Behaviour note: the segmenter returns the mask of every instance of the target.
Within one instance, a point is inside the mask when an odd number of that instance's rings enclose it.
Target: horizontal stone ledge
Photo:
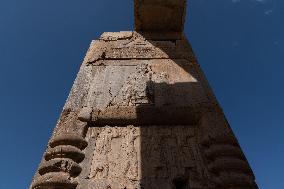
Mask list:
[[[111,107],[107,108],[103,111],[93,111],[92,120],[94,126],[115,125],[193,125],[198,123],[200,117],[200,113],[195,108],[189,107],[179,107],[165,106],[159,107],[148,105],[143,105],[135,107],[136,106],[122,107]]]
[[[40,175],[44,175],[49,173],[52,172],[65,172],[71,174],[69,175],[74,177],[79,175],[82,170],[82,169],[79,164],[78,164],[71,159],[63,158],[58,158],[47,161],[46,161],[42,163],[38,171]]]
[[[169,41],[173,40],[182,40],[184,36],[185,35],[181,32],[167,31],[162,32],[164,31],[122,31],[118,32],[105,32],[100,36],[99,40],[106,41],[104,42],[123,40],[130,40],[137,37],[142,38],[148,40]]]
[[[65,133],[66,134],[61,134],[54,137],[53,138],[50,143],[49,142],[50,147],[54,148],[54,147],[62,145],[69,145],[74,146],[82,150],[86,148],[88,144],[86,140],[81,136],[73,134]]]
[[[179,59],[161,58],[163,59],[157,58],[159,59],[113,59],[97,60],[96,62],[92,63],[90,63],[94,66],[137,66],[145,64],[150,65],[155,64],[161,60],[166,61],[170,63],[174,64],[174,63],[181,66],[198,66],[196,62],[194,61],[190,61],[186,59]]]
[[[181,37],[177,39],[173,36],[178,35],[174,33],[161,34],[161,33],[144,32],[143,34],[139,33],[135,33],[135,35],[132,39],[111,41],[99,40],[92,42],[91,46],[85,58],[84,62],[89,64],[94,63],[98,60],[111,59],[163,59],[167,58],[174,59],[183,58],[192,61],[196,61],[194,54],[190,45],[187,41],[185,37]]]
[[[118,32],[105,32],[101,35],[99,39],[105,41],[115,41],[120,40],[131,39],[133,36],[133,31],[122,31]]]
[[[94,60],[109,59],[159,59],[186,59],[190,61],[196,61],[196,60],[193,54],[190,50],[177,48],[178,47],[171,47],[167,46],[161,47],[155,46],[157,47],[134,47],[114,48],[108,48],[104,53],[104,54],[103,58],[98,58]]]
[[[76,188],[78,184],[76,181],[71,180],[69,175],[66,173],[62,173],[58,172],[60,173],[49,173],[43,176],[38,177],[33,183],[32,185],[32,189],[76,189]]]
[[[152,32],[146,31],[138,31],[136,32],[140,34],[139,35],[143,36],[143,38],[147,39],[145,40],[149,40],[166,41],[170,41],[181,40],[183,37],[184,36],[182,32],[165,32],[157,31],[159,32],[151,31]]]

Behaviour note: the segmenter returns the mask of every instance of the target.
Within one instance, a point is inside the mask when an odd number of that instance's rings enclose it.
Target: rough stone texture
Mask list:
[[[186,0],[135,0],[135,30],[140,31],[167,31],[182,32],[185,18],[186,4]]]
[[[130,32],[103,33],[99,39],[92,42],[78,74],[43,157],[42,161],[31,185],[30,189],[168,189],[257,189],[253,173],[207,81],[195,58],[192,50],[186,38],[182,34],[185,10],[185,0],[135,0],[136,31]]]
[[[108,187],[113,188],[154,188],[152,187],[169,189],[173,187],[172,181],[178,177],[185,178],[192,180],[191,186],[206,186],[206,183],[202,183],[197,179],[204,177],[201,165],[197,164],[199,157],[196,140],[196,126],[187,125],[165,126],[153,126],[125,126],[115,127],[91,128],[88,133],[89,137],[95,138],[96,146],[90,166],[89,177],[90,181],[89,185],[101,189]]]

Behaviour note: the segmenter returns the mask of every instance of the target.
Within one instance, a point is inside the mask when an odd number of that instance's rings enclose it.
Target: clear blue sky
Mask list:
[[[28,187],[40,160],[76,75],[91,40],[97,38],[104,31],[133,30],[133,2],[129,0],[125,1],[105,0],[0,0],[0,146],[1,154],[0,189],[23,189]],[[205,73],[254,171],[261,189],[283,189],[284,151],[284,64],[283,60],[284,52],[284,0],[189,0],[187,19],[185,32],[191,43]]]

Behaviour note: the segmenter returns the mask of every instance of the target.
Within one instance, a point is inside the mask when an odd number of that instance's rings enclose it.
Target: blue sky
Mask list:
[[[103,31],[110,31],[133,30],[133,4],[131,0],[125,1],[103,0],[86,0],[82,1],[74,0],[0,0],[0,128],[0,143],[1,155],[0,188],[14,189],[27,188],[37,167],[84,56],[91,40],[97,38]],[[261,189],[284,189],[283,169],[284,149],[284,66],[283,62],[284,48],[284,0],[189,0],[185,32],[191,43],[198,59],[254,171]]]

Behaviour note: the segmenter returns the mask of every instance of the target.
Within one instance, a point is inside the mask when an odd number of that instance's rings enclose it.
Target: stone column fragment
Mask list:
[[[191,47],[183,33],[183,29],[186,5],[186,0],[135,0],[135,31],[119,32],[104,32],[99,39],[92,42],[78,74],[43,157],[42,161],[29,189],[180,189],[258,189],[253,173],[220,107],[195,57]]]

